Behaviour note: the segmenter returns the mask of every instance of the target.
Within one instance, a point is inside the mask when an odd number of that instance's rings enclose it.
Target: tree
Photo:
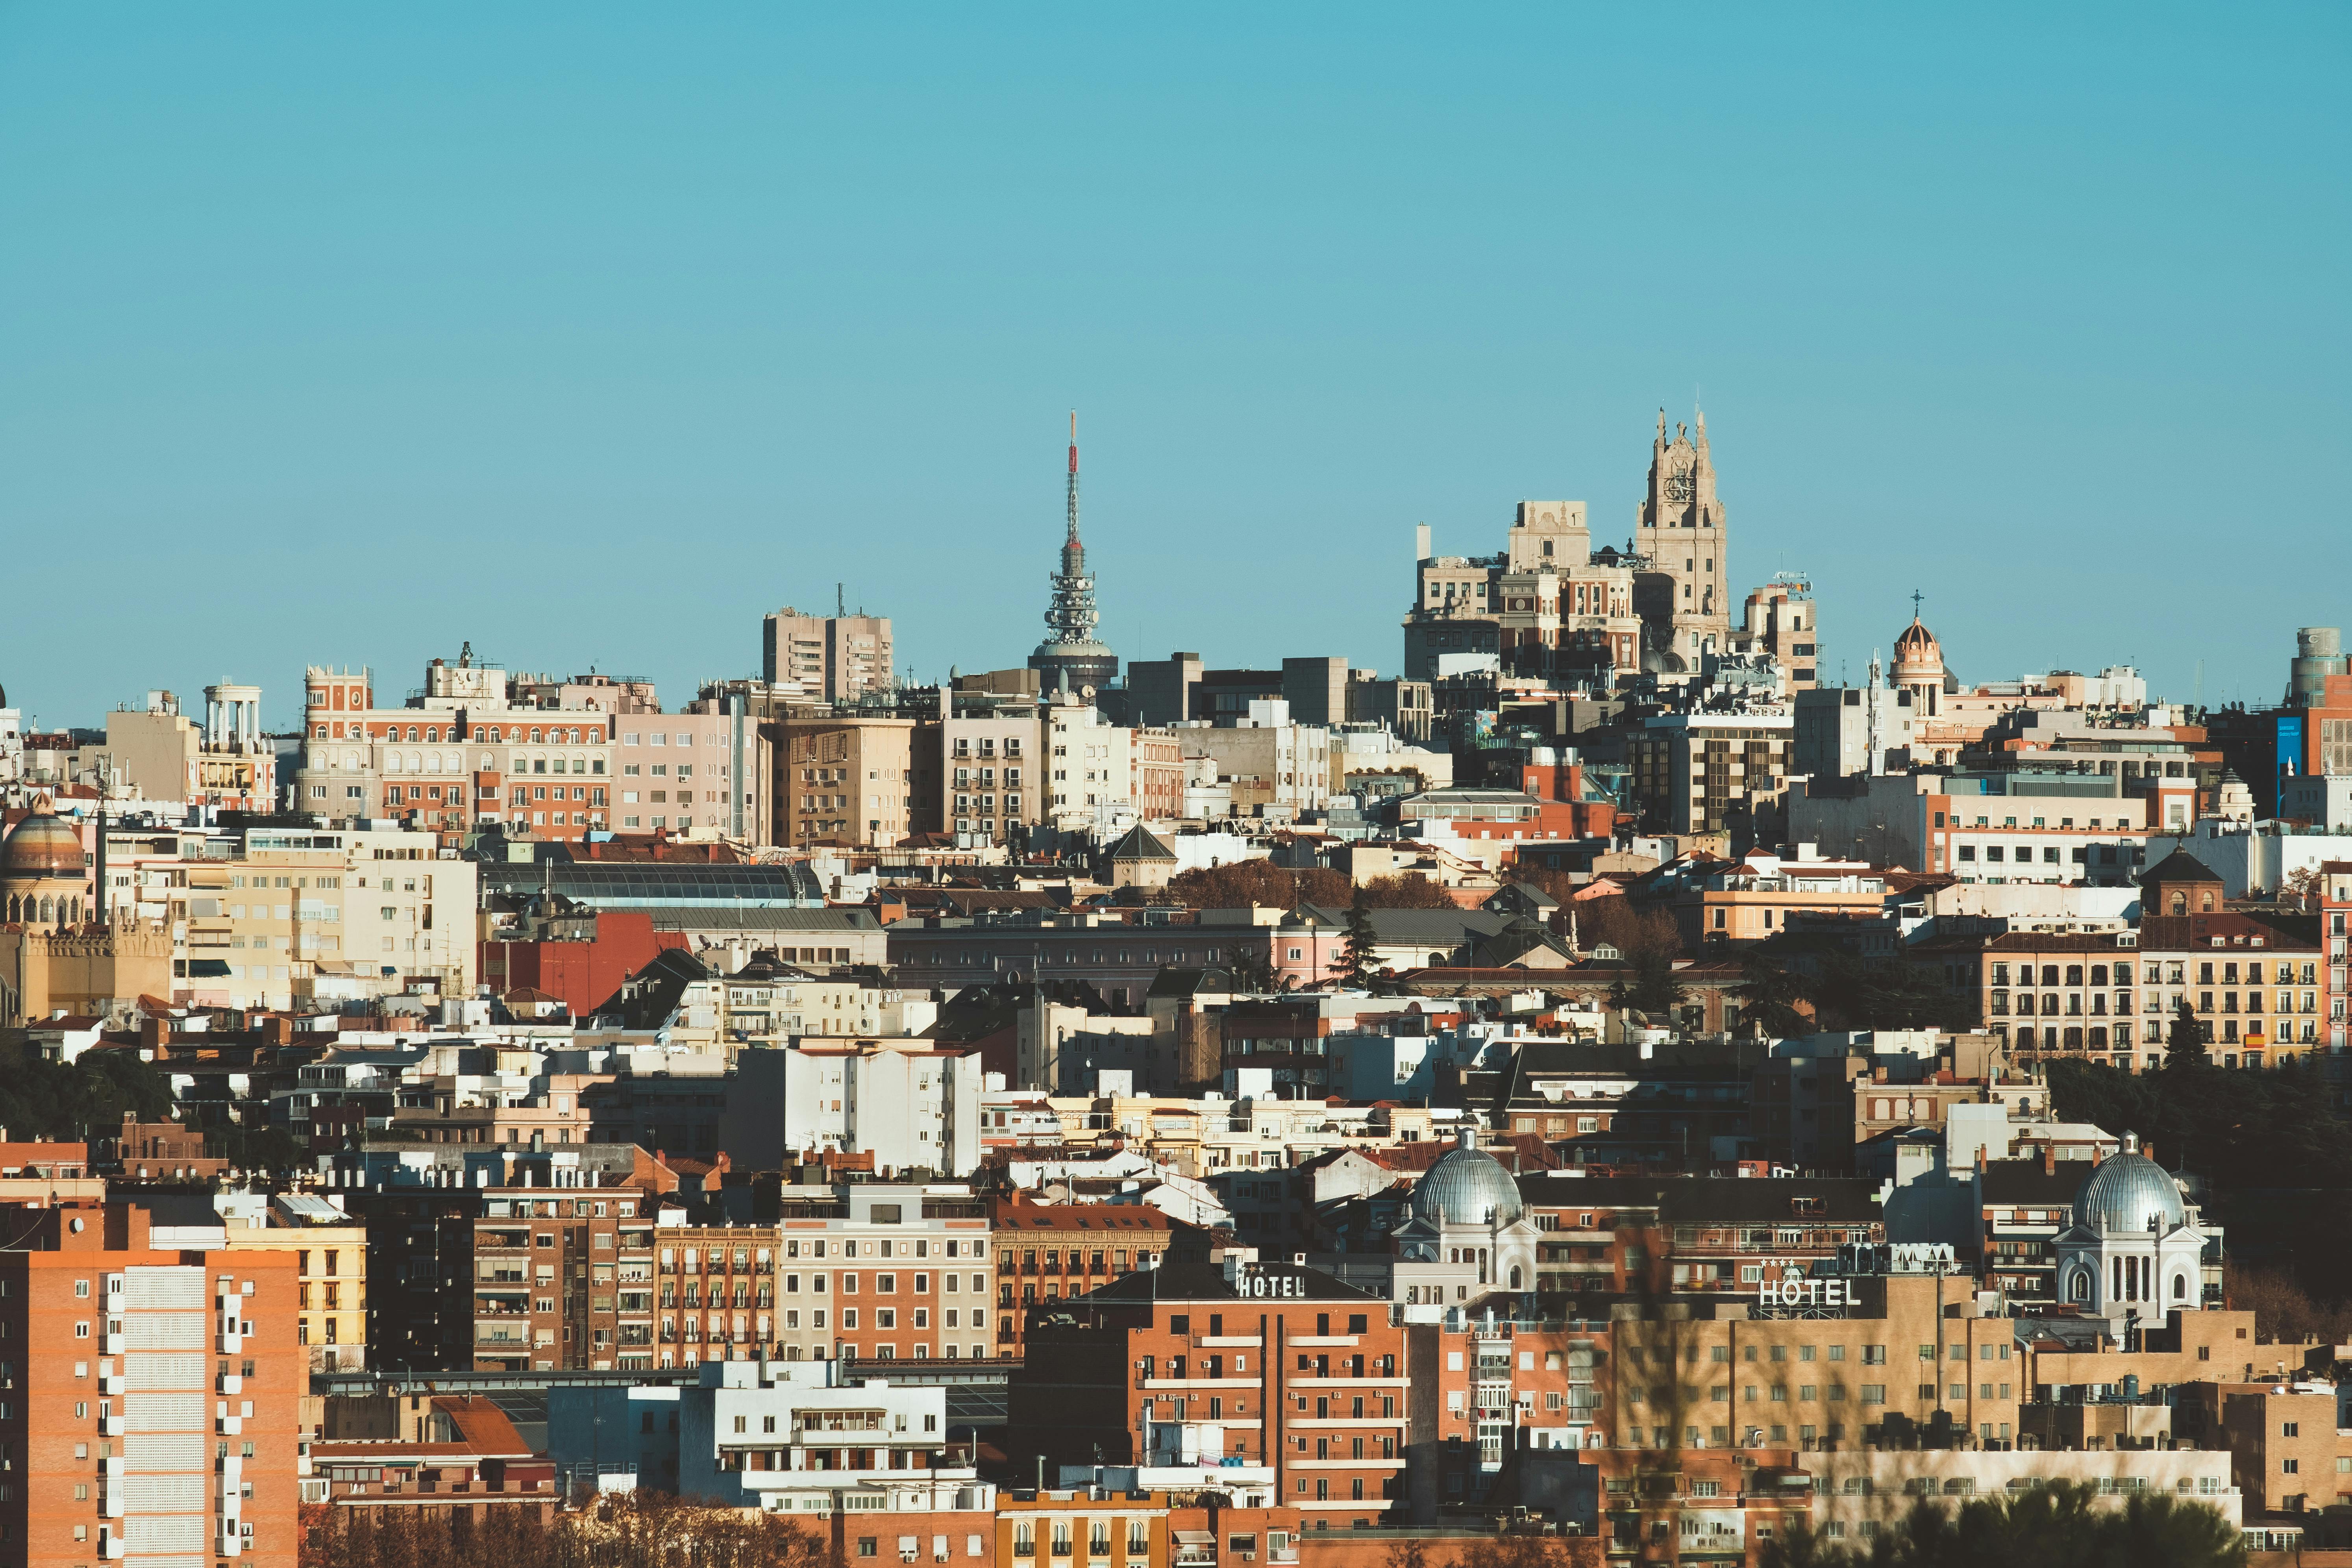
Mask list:
[[[1376,952],[1377,937],[1370,918],[1370,908],[1360,889],[1350,904],[1337,973],[1351,985],[1361,986],[1367,983],[1377,963]]]
[[[1180,872],[1171,879],[1168,891],[1191,908],[1238,908],[1252,904],[1288,909],[1302,903],[1345,904],[1352,891],[1346,874],[1321,868],[1297,869],[1276,866],[1270,859],[1255,858]]]
[[[0,1040],[0,1123],[20,1138],[77,1141],[116,1134],[126,1112],[144,1122],[169,1119],[175,1105],[170,1081],[163,1070],[124,1049],[100,1047],[86,1051],[71,1063],[51,1060],[27,1049],[21,1031]]]
[[[1653,950],[1633,958],[1629,974],[1612,984],[1610,996],[1612,1005],[1621,1010],[1630,1009],[1650,1015],[1669,1015],[1675,1011],[1688,994],[1675,980],[1673,956]]]
[[[1622,894],[1601,896],[1574,905],[1578,941],[1587,953],[1604,944],[1612,946],[1628,963],[1652,952],[1674,958],[1684,952],[1680,933],[1670,913],[1663,909],[1637,910]]]
[[[1891,1531],[1879,1535],[1867,1553],[1829,1544],[1801,1525],[1783,1529],[1758,1554],[1763,1568],[1975,1568],[1980,1564],[2016,1562],[2071,1568],[2125,1563],[2141,1568],[2234,1568],[2245,1560],[2239,1534],[2212,1506],[2162,1492],[2132,1496],[2121,1510],[2095,1508],[2095,1489],[2085,1483],[2057,1481],[2014,1494],[1976,1498],[1950,1510],[1922,1497]]]
[[[1741,1002],[1743,1021],[1753,1026],[1759,1035],[1774,1038],[1786,1038],[1813,1032],[1810,989],[1802,978],[1766,954],[1752,954],[1742,963],[1743,980],[1733,993]]]
[[[1370,879],[1357,885],[1356,892],[1369,907],[1379,909],[1451,909],[1458,906],[1440,884],[1419,873],[1407,873]]]
[[[2341,1303],[2321,1304],[2307,1292],[2291,1271],[2265,1268],[2232,1258],[2226,1263],[2225,1296],[2231,1309],[2253,1311],[2257,1335],[2277,1342],[2297,1342],[2311,1335],[2329,1343],[2342,1343],[2352,1331],[2352,1309]]]
[[[1926,971],[1902,960],[1873,961],[1836,952],[1826,959],[1812,994],[1822,1013],[1835,1015],[1845,1027],[1864,1029],[1964,1028],[1975,1024],[1973,1005],[1966,996],[1955,993]]]
[[[2174,1016],[2168,1028],[2165,1065],[2168,1073],[2183,1076],[2200,1071],[2209,1066],[2205,1049],[2210,1038],[2210,1030],[2197,1016],[2185,997],[2176,1002]]]

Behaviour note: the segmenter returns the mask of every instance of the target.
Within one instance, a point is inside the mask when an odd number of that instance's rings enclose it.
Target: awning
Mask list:
[[[1181,1545],[1214,1545],[1214,1536],[1213,1532],[1204,1531],[1178,1531],[1173,1532],[1174,1541]]]
[[[226,978],[231,974],[230,965],[226,961],[218,959],[189,959],[187,963],[187,972],[190,978]]]

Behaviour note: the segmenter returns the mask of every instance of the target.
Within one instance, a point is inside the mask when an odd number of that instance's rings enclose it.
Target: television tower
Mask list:
[[[1118,677],[1118,660],[1114,651],[1096,638],[1100,617],[1094,597],[1094,581],[1087,571],[1079,530],[1079,458],[1076,433],[1076,414],[1071,411],[1066,483],[1066,532],[1058,571],[1049,575],[1053,596],[1044,617],[1049,635],[1029,659],[1029,668],[1039,670],[1047,696],[1065,686],[1076,696],[1088,697]]]

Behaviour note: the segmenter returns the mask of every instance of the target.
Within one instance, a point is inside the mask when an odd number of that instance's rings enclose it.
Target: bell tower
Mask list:
[[[1663,409],[1659,415],[1645,495],[1638,509],[1635,550],[1650,563],[1637,576],[1635,606],[1643,622],[1644,666],[1665,673],[1696,672],[1704,653],[1729,650],[1730,608],[1727,574],[1727,533],[1725,510],[1719,500],[1703,412],[1696,414],[1696,429],[1677,424],[1670,440]]]

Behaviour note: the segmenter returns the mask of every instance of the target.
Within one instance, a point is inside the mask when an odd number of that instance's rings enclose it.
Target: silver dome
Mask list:
[[[1470,1147],[1457,1147],[1435,1161],[1415,1188],[1410,1200],[1412,1217],[1438,1225],[1475,1226],[1508,1226],[1520,1218],[1525,1209],[1515,1180],[1493,1156]]]
[[[2128,1150],[2110,1156],[2095,1168],[2077,1194],[2074,1207],[2077,1222],[2105,1232],[2168,1232],[2188,1221],[2177,1182],[2150,1158]]]

